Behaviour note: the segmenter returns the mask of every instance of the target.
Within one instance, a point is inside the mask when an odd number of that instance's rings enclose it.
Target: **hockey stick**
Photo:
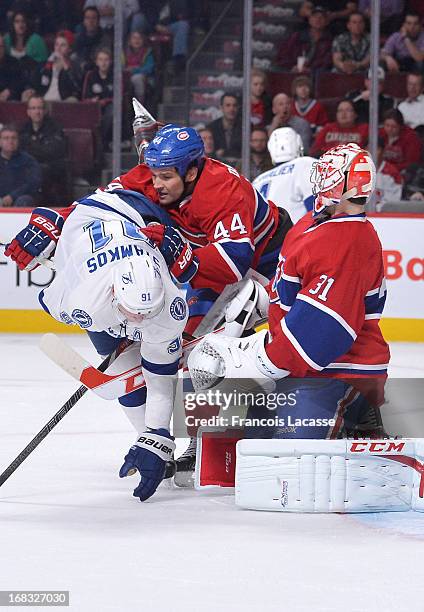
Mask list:
[[[127,350],[120,353],[114,364],[111,372],[105,373],[105,369],[96,368],[86,360],[63,340],[54,334],[48,333],[43,336],[40,343],[40,348],[49,358],[70,375],[103,399],[115,399],[145,386],[145,382],[143,377],[138,344],[134,344]],[[184,369],[189,353],[202,338],[195,338],[183,344],[183,353],[180,366]],[[222,332],[224,328],[221,328],[214,333]]]
[[[81,398],[88,390],[87,386],[81,385],[77,390],[65,403],[17,456],[11,463],[0,475],[0,488],[7,480],[23,462],[35,449]],[[120,346],[99,365],[98,369],[101,373],[111,364],[128,345],[127,342],[122,342]]]
[[[45,258],[41,256],[37,256],[33,258],[40,264],[52,270],[55,270],[54,263],[53,261],[47,258]],[[5,247],[9,246],[10,242],[6,241],[4,238],[0,238],[0,246]]]

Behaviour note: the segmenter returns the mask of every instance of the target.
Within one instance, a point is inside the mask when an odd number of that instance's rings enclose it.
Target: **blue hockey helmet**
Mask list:
[[[190,165],[198,165],[200,161],[204,156],[204,145],[202,139],[194,128],[188,127],[180,127],[173,124],[168,124],[158,131],[154,139],[149,144],[145,150],[144,155],[144,162],[148,167],[153,169],[175,167],[180,176],[184,177]]]

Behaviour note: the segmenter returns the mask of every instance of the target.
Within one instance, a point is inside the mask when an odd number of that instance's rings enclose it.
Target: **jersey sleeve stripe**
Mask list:
[[[240,272],[238,268],[230,256],[225,251],[223,246],[217,243],[213,243],[213,246],[217,249],[218,253],[235,276],[237,280],[241,280],[243,275]]]
[[[299,277],[291,276],[283,272],[281,276],[281,278],[282,278],[287,281],[293,283],[301,284],[301,280]]]
[[[322,370],[324,366],[321,366],[314,362],[310,357],[303,349],[301,345],[296,338],[291,332],[287,326],[286,317],[281,320],[281,326],[284,334],[297,352],[308,365],[313,369],[318,371]]]
[[[220,244],[227,243],[248,243],[253,251],[254,247],[249,237],[245,237],[245,238],[234,239],[230,238],[223,238],[219,240],[215,241],[215,242]]]
[[[336,318],[307,301],[296,299],[295,303],[284,319],[285,325],[309,359],[322,369],[349,351],[355,339]]]
[[[291,306],[294,302],[301,288],[301,284],[295,281],[291,281],[280,279],[277,285],[277,292],[280,299],[282,303]]]
[[[328,307],[303,294],[298,294],[297,299],[301,300],[322,311],[336,320],[347,332],[351,336],[353,340],[356,340],[357,336],[356,332],[352,328],[345,320],[344,318],[335,311]]]

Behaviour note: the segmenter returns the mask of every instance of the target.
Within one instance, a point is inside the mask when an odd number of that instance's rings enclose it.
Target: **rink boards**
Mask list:
[[[398,341],[424,342],[424,254],[422,245],[424,232],[424,215],[417,214],[389,213],[369,216],[382,242],[386,272],[388,297],[381,326],[387,340]],[[0,332],[25,333],[53,331],[65,333],[74,333],[80,330],[75,326],[69,326],[55,321],[44,312],[38,302],[38,293],[52,281],[54,273],[50,270],[40,267],[32,273],[20,272],[10,260],[4,257],[1,248],[0,261]],[[27,223],[29,210],[0,209],[1,221],[0,239],[5,242],[12,237]]]

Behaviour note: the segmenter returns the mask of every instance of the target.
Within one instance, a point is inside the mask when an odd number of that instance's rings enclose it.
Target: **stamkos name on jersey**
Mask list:
[[[85,262],[90,273],[94,272],[98,269],[109,263],[116,262],[127,257],[140,256],[144,254],[144,249],[134,243],[129,245],[123,245],[97,253],[94,257],[92,257]],[[159,261],[153,254],[152,256],[153,261],[157,266],[161,266]]]

